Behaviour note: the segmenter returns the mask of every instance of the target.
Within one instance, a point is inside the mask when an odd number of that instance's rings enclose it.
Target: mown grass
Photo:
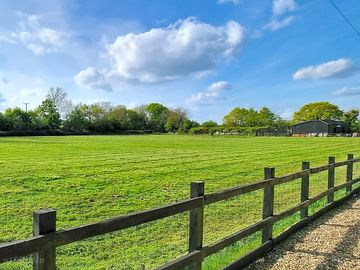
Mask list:
[[[334,155],[339,160],[345,160],[347,152],[360,156],[360,144],[357,138],[228,137],[152,135],[148,136],[106,136],[0,138],[1,157],[0,162],[0,243],[31,236],[32,226],[32,211],[46,207],[57,208],[58,228],[62,229],[167,204],[188,198],[190,181],[205,180],[207,193],[262,179],[264,166],[275,166],[277,175],[300,171],[302,160],[310,161],[312,166],[326,165],[328,155]],[[155,222],[62,247],[57,250],[59,269],[151,269],[186,253],[188,233],[188,215],[184,213]],[[254,222],[261,219],[262,192],[256,192],[205,207],[205,244],[209,244]],[[204,269],[219,269],[259,244],[259,238],[255,235],[209,258],[204,263]],[[276,188],[275,213],[300,202],[299,181]],[[311,195],[326,189],[326,173],[311,178]],[[1,265],[0,269],[31,269],[31,259]],[[296,216],[275,227],[276,232],[296,221]],[[344,172],[339,170],[336,180],[338,184],[346,179]],[[354,169],[360,175],[360,166]]]

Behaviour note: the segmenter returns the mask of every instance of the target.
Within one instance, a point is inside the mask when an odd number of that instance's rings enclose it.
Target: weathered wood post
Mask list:
[[[201,205],[203,206],[190,210],[190,215],[189,238],[189,252],[192,252],[196,250],[201,250],[203,246],[203,234],[204,212],[204,204]],[[204,197],[204,182],[191,182],[190,198]],[[198,261],[189,266],[189,270],[201,270],[202,266],[202,260],[201,257]]]
[[[309,199],[309,182],[310,172],[303,174],[301,182],[301,202],[303,202]],[[306,207],[301,209],[301,219],[309,217],[308,216],[308,207]],[[302,164],[302,170],[309,170],[310,168],[310,162],[303,161]]]
[[[44,235],[56,231],[56,210],[52,209],[42,209],[33,213],[33,236]],[[38,253],[33,256],[33,270],[56,270],[56,251],[55,247],[48,250],[43,251]]]
[[[348,162],[347,167],[347,176],[346,180],[347,182],[351,182],[353,179],[353,162]],[[354,159],[354,155],[352,154],[348,154],[348,156],[347,160],[350,161]],[[349,192],[353,191],[352,190],[352,185],[350,185],[346,187],[346,191]]]
[[[331,166],[330,166],[328,170],[328,189],[330,189],[334,187],[335,183],[335,167]],[[327,199],[328,204],[333,202],[334,200],[334,192],[330,192],[332,193],[328,194]],[[329,157],[328,158],[328,164],[331,165],[335,163],[335,157],[331,156]]]
[[[268,181],[268,185],[264,188],[263,209],[263,219],[273,216],[274,206],[274,185],[273,185],[271,180],[276,177],[275,176],[275,168],[271,167],[273,168],[265,168],[264,171],[264,179]],[[273,224],[269,222],[264,228],[262,232],[262,243],[264,243],[272,239]]]

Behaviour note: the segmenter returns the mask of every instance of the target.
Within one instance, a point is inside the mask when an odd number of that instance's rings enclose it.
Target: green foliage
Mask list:
[[[339,108],[339,107],[335,105],[328,102],[317,102],[313,103],[308,103],[301,107],[299,111],[295,112],[292,120],[294,123],[299,122],[310,120],[339,120],[343,117],[343,113]]]
[[[17,107],[13,109],[11,108],[6,109],[4,113],[5,118],[6,118],[10,121],[11,121],[13,128],[19,130],[26,130],[33,129],[32,120],[30,114]]]
[[[90,125],[90,123],[81,105],[76,105],[73,109],[67,116],[63,124],[65,130],[76,131],[81,131],[88,130]]]
[[[169,112],[169,109],[163,105],[158,103],[150,103],[150,104],[146,106],[146,111],[149,121],[149,127],[155,131],[159,132],[163,132],[165,129],[165,125],[167,120],[167,116]]]
[[[228,114],[224,116],[224,125],[230,127],[256,127],[263,126],[274,127],[285,124],[280,117],[276,116],[269,108],[263,107],[258,111],[253,108],[248,108],[250,109],[236,107]]]
[[[60,128],[61,123],[60,114],[57,109],[54,102],[53,101],[49,99],[45,99],[41,104],[35,111],[41,122],[46,129],[56,129]]]
[[[201,124],[202,127],[215,127],[219,125],[214,121],[210,120],[208,121],[206,121]]]
[[[346,112],[344,112],[342,119],[344,121],[349,124],[353,132],[354,131],[360,131],[359,113],[359,110],[353,109]]]

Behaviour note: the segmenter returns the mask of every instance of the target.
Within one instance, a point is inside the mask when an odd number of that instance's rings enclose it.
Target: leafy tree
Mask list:
[[[199,127],[201,125],[195,121],[192,121],[188,119],[185,119],[181,124],[178,131],[182,133],[186,133],[190,131],[193,128]]]
[[[215,127],[219,125],[214,121],[210,120],[208,121],[206,121],[201,124],[202,127]]]
[[[57,129],[60,128],[61,123],[60,114],[57,109],[55,103],[51,100],[46,98],[36,110],[37,114],[41,120],[45,128],[53,129]]]
[[[150,128],[151,128],[155,131],[161,132],[164,131],[164,127],[167,119],[167,114],[169,113],[169,109],[163,105],[158,103],[151,103],[147,105],[146,110],[149,121]]]
[[[30,114],[17,107],[15,108],[9,108],[5,110],[4,115],[5,117],[11,121],[12,125],[15,130],[31,130],[32,128],[32,122]]]
[[[339,120],[343,117],[343,113],[339,108],[339,107],[335,105],[328,102],[318,102],[314,103],[308,103],[301,107],[299,111],[295,112],[292,121],[294,122],[298,122],[310,120]]]
[[[187,117],[185,111],[179,108],[175,109],[175,110],[168,112],[167,117],[166,123],[165,123],[164,127],[167,132],[177,132],[179,129],[182,123]]]
[[[3,131],[7,131],[12,130],[14,129],[14,125],[10,118],[9,118],[5,116],[3,115],[5,114],[0,113],[0,130]]]
[[[244,108],[235,107],[229,114],[228,114],[224,116],[224,121],[223,119],[224,125],[231,127],[244,126],[248,125],[247,124],[246,122],[247,120],[248,110]]]
[[[126,125],[127,129],[132,130],[138,130],[145,129],[146,127],[146,123],[145,114],[140,111],[131,109],[130,109],[128,110],[127,111],[127,120]]]
[[[84,131],[89,130],[90,123],[85,114],[84,110],[82,109],[82,105],[76,105],[70,112],[66,117],[66,118],[63,125],[65,130],[76,131]]]
[[[111,122],[113,126],[116,130],[126,130],[128,127],[129,118],[128,111],[126,107],[122,105],[121,105],[114,107],[110,108],[109,112],[108,113],[108,118]]]
[[[277,118],[275,114],[268,108],[266,107],[262,107],[259,111],[257,116],[258,120],[258,126],[273,126],[277,120]]]
[[[359,122],[359,110],[353,109],[346,112],[344,112],[342,119],[344,121],[348,123],[353,131],[357,130]]]

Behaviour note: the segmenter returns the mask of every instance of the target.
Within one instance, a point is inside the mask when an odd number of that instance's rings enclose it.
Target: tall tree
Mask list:
[[[339,108],[339,107],[335,105],[328,102],[318,102],[314,103],[308,103],[301,107],[299,111],[295,112],[292,121],[294,122],[298,122],[310,120],[339,120],[343,117],[343,113]]]
[[[68,97],[67,93],[66,92],[63,88],[59,87],[53,88],[55,87],[51,87],[48,92],[46,99],[48,99],[52,101],[55,105],[62,117],[65,117],[71,110],[73,106],[72,102]]]
[[[160,132],[164,131],[164,127],[167,119],[167,114],[169,113],[169,109],[163,105],[158,103],[151,103],[147,105],[146,110],[149,120],[149,124],[152,129],[156,131]]]
[[[60,113],[59,113],[55,104],[53,101],[49,99],[45,99],[41,104],[36,110],[37,114],[41,120],[44,126],[45,127],[51,129],[56,129],[60,128],[61,122]]]

